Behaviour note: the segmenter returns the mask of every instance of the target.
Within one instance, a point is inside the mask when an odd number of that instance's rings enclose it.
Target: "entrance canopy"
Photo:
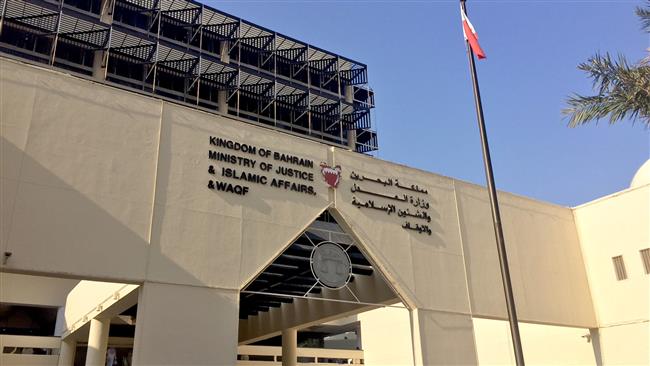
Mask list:
[[[328,211],[324,211],[307,229],[245,287],[240,293],[239,316],[240,320],[240,342],[248,342],[255,338],[256,340],[275,335],[284,328],[298,327],[303,328],[380,306],[385,306],[399,301],[395,293],[388,285],[384,278],[363,253],[363,249],[345,232]]]

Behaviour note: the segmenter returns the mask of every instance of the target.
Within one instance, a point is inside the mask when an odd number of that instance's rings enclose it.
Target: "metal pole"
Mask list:
[[[493,222],[501,271],[502,281],[504,288],[507,311],[516,362],[517,366],[525,366],[522,348],[517,316],[511,281],[503,231],[502,227],[498,200],[495,185],[489,148],[479,87],[475,63],[474,55],[468,41],[466,41],[467,52],[472,79],[477,117],[481,140],[487,184],[489,195]],[[466,13],[465,0],[460,0],[462,11]]]

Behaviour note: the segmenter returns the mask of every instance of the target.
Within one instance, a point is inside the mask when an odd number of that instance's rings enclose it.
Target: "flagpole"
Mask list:
[[[487,135],[485,125],[482,104],[475,63],[474,54],[467,39],[466,42],[467,51],[472,80],[477,117],[481,140],[484,165],[490,201],[493,223],[497,244],[497,248],[500,265],[502,281],[504,289],[507,310],[514,350],[516,365],[521,366],[525,365],[521,343],[519,328],[509,269],[504,237],[501,221],[500,213],[491,160]],[[460,0],[462,12],[467,15],[465,0]]]

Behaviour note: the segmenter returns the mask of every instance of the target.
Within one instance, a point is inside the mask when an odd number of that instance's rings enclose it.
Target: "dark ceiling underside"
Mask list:
[[[346,249],[352,264],[352,276],[349,282],[353,282],[356,276],[369,276],[373,274],[373,267],[358,248],[350,237],[344,232],[331,215],[326,211],[293,243],[247,286],[240,295],[240,319],[246,319],[261,312],[267,312],[270,308],[279,307],[284,303],[293,303],[293,298],[286,296],[278,296],[277,294],[299,297],[321,297],[323,286],[317,283],[311,272],[310,263],[310,255],[315,245],[323,241],[331,241],[337,243]],[[245,293],[245,291],[263,292],[265,294],[257,294]]]

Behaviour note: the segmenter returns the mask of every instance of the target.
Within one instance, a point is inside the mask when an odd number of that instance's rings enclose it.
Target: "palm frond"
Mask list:
[[[650,33],[650,1],[646,1],[646,7],[642,7],[640,6],[636,8],[636,13],[637,15],[640,19],[642,24],[642,28],[645,32]]]
[[[615,60],[608,52],[603,55],[597,54],[578,66],[580,70],[586,72],[593,82],[592,87],[598,94],[591,96],[575,94],[567,99],[568,107],[562,110],[563,114],[569,116],[569,127],[575,127],[593,121],[597,122],[608,117],[610,124],[629,118],[633,122],[640,120],[646,127],[650,129],[650,54],[635,65],[630,65],[621,54]],[[646,0],[645,6],[636,7],[636,14],[640,18],[643,31],[650,33],[650,0]]]
[[[597,95],[587,96],[575,94],[567,99],[568,107],[561,112],[569,117],[569,127],[575,127],[591,121],[598,121],[608,117],[610,125],[629,117],[633,122],[639,120],[650,128],[650,67],[645,63],[631,66],[621,54],[615,59],[606,53],[605,55],[596,54],[585,63],[579,64],[579,69],[586,72],[593,81],[593,88],[597,91]]]

